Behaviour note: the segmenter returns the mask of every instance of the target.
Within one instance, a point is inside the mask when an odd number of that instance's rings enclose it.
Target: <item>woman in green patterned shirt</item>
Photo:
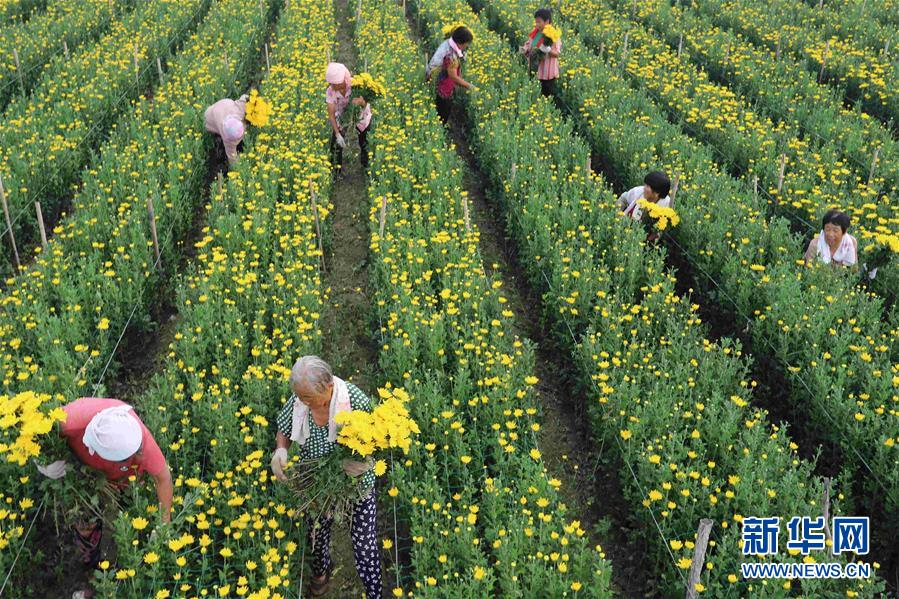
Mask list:
[[[292,395],[277,416],[276,448],[271,461],[272,471],[278,480],[287,481],[284,470],[288,460],[288,450],[294,442],[298,444],[300,460],[323,458],[336,447],[337,426],[334,420],[336,414],[343,411],[357,410],[372,411],[371,400],[357,387],[333,375],[330,366],[318,356],[304,356],[298,360],[291,371],[290,384]],[[342,465],[349,476],[360,477],[360,485],[369,490],[362,499],[354,504],[351,531],[351,536],[357,570],[364,585],[368,599],[381,598],[381,567],[376,534],[376,505],[374,489],[375,477],[370,463],[346,460]],[[318,597],[328,591],[332,569],[330,554],[330,538],[332,518],[325,518],[315,527],[310,526],[309,541],[313,548],[311,594]]]

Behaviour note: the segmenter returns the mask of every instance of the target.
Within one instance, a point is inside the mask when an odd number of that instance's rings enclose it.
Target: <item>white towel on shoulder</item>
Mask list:
[[[837,251],[832,254],[830,248],[825,239],[824,231],[822,230],[818,237],[817,244],[817,254],[825,264],[829,264],[833,261],[849,266],[854,265],[857,261],[854,238],[848,234],[844,234]]]
[[[332,394],[330,404],[328,441],[334,443],[337,437],[337,425],[334,418],[338,413],[352,410],[347,383],[334,375]],[[308,440],[310,433],[309,416],[309,407],[295,397],[293,406],[291,440],[302,446]]]

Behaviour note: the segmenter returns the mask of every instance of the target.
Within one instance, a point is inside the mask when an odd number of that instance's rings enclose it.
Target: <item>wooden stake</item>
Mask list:
[[[680,58],[682,54],[683,46],[683,35],[682,32],[679,36],[678,48],[677,52],[677,56]]]
[[[888,38],[885,43],[883,52],[885,59],[889,60],[889,49],[890,41]]]
[[[823,9],[823,0],[819,0],[818,7],[819,11],[821,9]]]
[[[382,195],[382,199],[380,211],[379,234],[379,238],[383,239],[386,222],[387,204],[387,197]]]
[[[325,270],[322,235],[317,205],[317,197],[311,180],[309,183],[311,205],[313,213],[318,243],[318,248],[320,256],[320,262],[322,270]]]
[[[163,70],[161,65],[161,61],[160,57],[157,56],[156,61],[157,69],[160,82],[160,85],[164,84],[163,83]]]
[[[758,197],[758,176],[757,174],[753,174],[753,185],[754,199],[757,203]]]
[[[224,65],[226,70],[230,70],[230,66],[228,54],[227,50],[223,50],[223,57]]]
[[[818,81],[819,85],[823,80],[825,70],[826,66],[826,62],[830,48],[830,39],[826,43],[824,51],[822,58],[821,68],[819,74]]]
[[[23,76],[20,62],[19,55],[17,49],[13,49],[14,59],[15,63],[21,91],[24,96],[25,93],[25,89]]]
[[[16,244],[6,196],[2,178],[2,174],[0,174],[0,202],[2,206],[13,252],[14,264],[17,270],[20,268],[20,262]]]
[[[40,202],[36,200],[35,204],[36,214],[39,227],[40,235],[43,248],[45,252],[48,248],[48,241]]]
[[[133,47],[133,56],[135,72],[135,78],[136,82],[139,82],[139,78],[140,72],[139,68],[138,49],[136,42]]]
[[[267,42],[264,46],[265,55],[266,67],[266,71],[267,75],[270,75],[270,59],[268,43]]]
[[[880,149],[878,146],[875,151],[872,162],[867,183],[869,187],[872,183],[879,156]]]
[[[625,65],[627,58],[628,48],[629,36],[629,32],[626,32],[624,39],[622,51],[622,65]]]
[[[510,180],[514,185],[516,177],[517,173],[517,164],[513,164],[511,170],[511,174]]]
[[[466,233],[470,234],[471,230],[470,225],[469,210],[467,194],[466,192],[463,192],[462,200],[464,221]]]
[[[704,518],[700,522],[694,550],[693,558],[687,583],[686,596],[689,599],[695,599],[699,596],[696,590],[696,585],[699,581],[704,567],[704,560],[710,534],[713,524],[713,520]]]
[[[330,64],[331,62],[331,53],[329,47],[326,51],[327,62]]]
[[[602,42],[600,43],[599,54],[601,59],[605,58],[604,57],[605,47],[604,42]]]
[[[589,175],[592,171],[592,156],[588,156],[586,162],[585,168],[586,170],[586,174]]]
[[[673,180],[670,194],[671,206],[674,207],[675,200],[679,186],[680,178],[680,174],[676,173]]]
[[[221,196],[223,192],[223,173],[219,172],[217,176],[217,197]]]
[[[830,477],[824,478],[824,487],[822,500],[824,524],[825,524],[825,536],[828,541],[832,541],[832,536],[829,524],[830,518],[830,496],[832,481]]]
[[[779,33],[776,47],[775,56],[775,62],[779,62],[780,61],[782,42],[782,33]]]
[[[785,172],[785,154],[781,155],[780,163],[778,179],[777,190],[778,194],[780,194],[782,190]]]
[[[70,57],[69,50],[66,40],[64,38],[63,42],[63,46],[64,54],[67,61]]]
[[[259,5],[260,15],[264,20],[265,16],[265,10],[263,0],[259,0]]]
[[[161,270],[161,258],[158,237],[155,211],[152,198],[147,198],[147,207],[151,233],[155,256],[156,260],[155,261],[156,267]]]

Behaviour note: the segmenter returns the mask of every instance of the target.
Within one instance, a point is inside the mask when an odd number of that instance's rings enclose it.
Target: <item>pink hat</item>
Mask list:
[[[328,83],[334,85],[338,85],[341,83],[346,83],[349,87],[351,84],[352,76],[348,68],[341,63],[332,62],[328,64],[325,76]]]
[[[244,135],[245,129],[243,120],[233,115],[227,115],[223,121],[222,126],[222,139],[225,141],[241,141]]]

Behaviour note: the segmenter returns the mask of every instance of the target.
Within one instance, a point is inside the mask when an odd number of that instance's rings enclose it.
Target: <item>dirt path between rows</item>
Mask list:
[[[369,280],[368,264],[369,248],[367,177],[360,163],[355,127],[347,126],[347,147],[343,152],[343,177],[333,180],[331,196],[333,207],[330,219],[322,282],[327,294],[327,306],[321,321],[323,336],[322,356],[332,367],[336,375],[352,382],[369,396],[375,395],[377,382],[378,347],[375,341],[375,332],[370,325],[371,315],[371,295],[368,290]],[[355,568],[348,523],[333,525],[331,554],[334,567],[331,590],[327,596],[333,598],[358,597],[365,593]],[[338,30],[332,60],[344,63],[354,74],[361,71],[353,33],[355,14],[349,0],[333,0]],[[383,509],[379,515],[379,539],[387,535],[384,531],[388,518]],[[322,120],[326,119],[325,105],[322,101]],[[384,576],[387,581],[387,568],[385,563]]]
[[[535,389],[542,412],[539,446],[546,465],[552,475],[563,482],[559,494],[569,509],[569,517],[580,519],[593,547],[600,544],[612,565],[613,583],[620,596],[634,598],[656,596],[655,586],[645,573],[646,548],[635,541],[639,535],[630,532],[641,525],[632,517],[633,508],[623,497],[618,476],[619,462],[614,450],[596,446],[594,433],[590,428],[586,403],[581,395],[568,395],[565,390],[579,388],[578,374],[554,339],[535,307],[541,306],[542,298],[529,283],[519,261],[514,242],[507,233],[506,224],[494,199],[490,197],[486,178],[480,169],[467,141],[464,112],[457,109],[447,133],[465,166],[463,184],[472,202],[472,222],[480,232],[480,250],[486,273],[500,277],[504,283],[503,292],[516,316],[513,322],[513,333],[529,340],[535,351],[535,375],[540,379]]]

